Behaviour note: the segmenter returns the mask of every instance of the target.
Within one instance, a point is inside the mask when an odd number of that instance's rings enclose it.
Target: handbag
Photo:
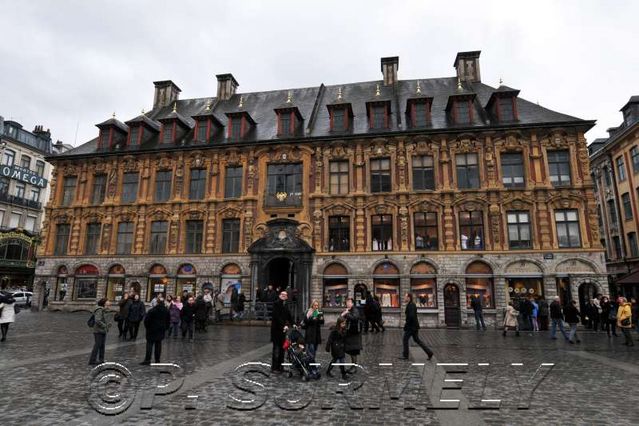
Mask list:
[[[630,318],[626,318],[621,321],[621,326],[625,327],[629,327],[631,325]]]

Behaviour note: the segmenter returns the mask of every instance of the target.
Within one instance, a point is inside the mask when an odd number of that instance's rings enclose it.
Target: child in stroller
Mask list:
[[[296,370],[305,381],[308,381],[312,379],[320,379],[320,374],[316,366],[310,364],[313,362],[312,357],[306,352],[306,350],[304,339],[297,325],[294,325],[288,332],[284,345],[284,349],[287,354],[287,358],[291,366],[288,372],[288,376],[291,378]]]

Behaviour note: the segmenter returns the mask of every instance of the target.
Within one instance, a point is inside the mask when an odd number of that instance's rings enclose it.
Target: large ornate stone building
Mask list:
[[[611,289],[616,294],[639,298],[639,243],[637,235],[639,230],[639,96],[632,96],[622,109],[623,121],[619,126],[608,129],[609,137],[595,140],[589,147],[591,154],[592,173],[595,186],[595,195],[600,218],[601,242],[606,249],[606,259],[611,282]]]
[[[74,310],[104,296],[118,300],[122,291],[134,286],[148,302],[155,292],[179,293],[209,286],[227,291],[229,286],[240,286],[250,300],[268,283],[295,289],[298,308],[317,298],[329,316],[338,314],[348,294],[360,300],[367,290],[379,296],[388,324],[401,322],[403,292],[414,291],[423,323],[429,326],[462,326],[468,322],[470,295],[480,296],[488,320],[494,321],[509,300],[527,295],[575,297],[578,286],[588,282],[607,294],[603,251],[600,245],[585,133],[594,123],[558,113],[519,98],[519,91],[505,86],[494,88],[481,82],[478,52],[460,52],[454,60],[455,76],[445,78],[398,80],[398,57],[381,58],[383,80],[255,93],[237,93],[238,83],[231,74],[218,75],[217,96],[179,100],[180,89],[172,81],[156,81],[153,109],[123,123],[114,117],[98,125],[99,136],[64,155],[52,159],[56,167],[37,276],[56,288],[52,306]]]

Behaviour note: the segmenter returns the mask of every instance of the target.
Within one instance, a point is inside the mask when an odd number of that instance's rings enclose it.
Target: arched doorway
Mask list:
[[[150,301],[158,294],[162,294],[165,298],[166,294],[168,281],[166,268],[160,264],[154,264],[150,269],[148,278],[146,300]],[[177,292],[176,295],[180,295]]]
[[[289,258],[282,257],[273,259],[269,262],[267,267],[268,271],[268,284],[272,284],[275,289],[279,288],[283,290],[290,288],[294,288],[295,281],[294,279],[295,267]]]
[[[582,314],[581,318],[582,324],[586,324],[587,321],[585,320],[586,314],[586,307],[588,302],[594,298],[598,292],[596,285],[591,282],[585,282],[580,284],[578,290],[580,310]]]
[[[459,287],[452,283],[448,283],[444,288],[444,312],[445,322],[447,327],[460,327],[461,323],[460,296]]]

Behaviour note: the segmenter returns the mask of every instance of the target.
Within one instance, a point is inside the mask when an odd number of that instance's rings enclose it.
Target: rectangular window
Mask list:
[[[455,157],[456,161],[457,183],[459,189],[470,189],[479,188],[479,172],[477,154],[475,153],[467,153],[465,154],[457,154]]]
[[[156,171],[155,182],[155,194],[154,198],[156,202],[164,202],[168,201],[171,197],[172,175],[172,171],[168,170],[160,170]]]
[[[191,169],[190,174],[190,179],[189,200],[200,200],[204,198],[206,178],[206,169]]]
[[[4,222],[5,212],[4,210],[0,210],[0,227],[4,227]]]
[[[470,106],[470,102],[465,100],[461,101],[454,101],[455,115],[455,124],[471,124]]]
[[[412,158],[412,166],[413,188],[415,190],[435,190],[435,183],[433,161],[433,156],[416,156]]]
[[[514,116],[514,110],[513,105],[514,99],[510,97],[501,97],[498,99],[499,111],[499,121],[513,121],[515,117]]]
[[[9,166],[10,166],[14,165],[15,157],[15,152],[11,150],[7,149],[5,149],[3,157],[3,164]]]
[[[45,163],[42,161],[38,160],[37,162],[36,160],[36,174],[40,176],[42,176],[44,175],[44,171]]]
[[[505,187],[525,187],[523,155],[520,153],[503,153],[501,156],[502,176],[502,180]]]
[[[622,182],[626,180],[625,164],[623,156],[619,156],[616,160],[617,174],[617,178],[619,182]]]
[[[187,220],[186,223],[186,253],[191,254],[198,254],[202,252],[203,232],[203,221],[199,220]]]
[[[25,229],[32,232],[35,232],[36,228],[36,222],[37,218],[34,216],[27,216],[25,223]]]
[[[329,216],[329,251],[341,252],[350,250],[350,216]]]
[[[31,159],[29,156],[23,155],[22,154],[20,166],[25,169],[29,170],[30,168],[31,163]]]
[[[168,221],[153,221],[151,225],[150,244],[150,254],[165,254],[167,238],[168,226]]]
[[[634,232],[630,232],[632,233],[628,233],[628,242],[629,244],[631,257],[635,257],[639,256],[639,248],[637,240],[637,234]]]
[[[574,248],[581,247],[578,212],[577,210],[557,210],[555,214],[556,227],[557,231],[559,247],[562,248]]]
[[[103,203],[105,198],[106,190],[106,174],[100,174],[98,175],[94,175],[93,184],[93,189],[92,194],[91,201],[93,205],[99,205]]]
[[[129,137],[130,137],[129,142],[130,146],[134,146],[138,145],[139,133],[139,127],[135,126],[134,126],[130,128]]]
[[[347,194],[349,191],[349,161],[331,161],[329,165],[330,193],[333,194]]]
[[[287,164],[269,164],[267,171],[268,178],[267,187],[267,193],[266,204],[270,206],[297,206],[301,205],[302,199],[302,180],[303,172],[301,163]]]
[[[508,233],[509,241],[509,249],[526,249],[531,248],[531,229],[530,216],[528,212],[510,211],[512,212],[507,212]]]
[[[85,247],[85,255],[96,255],[98,250],[101,230],[101,223],[88,223],[87,225]]]
[[[66,255],[69,240],[70,232],[70,224],[56,224],[56,236],[54,244],[54,255],[59,256]]]
[[[571,184],[570,163],[569,162],[570,155],[568,150],[558,150],[554,151],[547,151],[550,176],[550,181],[553,186],[563,186]]]
[[[237,198],[241,197],[242,193],[243,166],[229,166],[226,168],[225,181],[225,198],[229,199],[232,198]]]
[[[619,236],[615,236],[611,239],[613,239],[613,244],[615,253],[615,259],[620,259],[623,257],[622,254],[621,242]]]
[[[133,222],[121,222],[118,224],[117,239],[117,254],[131,254],[132,250],[133,242],[134,225]]]
[[[413,127],[423,127],[428,125],[429,121],[429,104],[426,102],[414,102],[412,104],[411,119]]]
[[[278,114],[279,122],[279,136],[289,136],[292,134],[291,130],[292,112],[281,112]]]
[[[230,130],[230,134],[232,139],[237,140],[241,139],[242,135],[242,118],[240,117],[232,117],[234,118],[229,118]]]
[[[137,197],[139,175],[138,172],[123,173],[123,180],[121,200],[122,203],[132,203],[136,201]]]
[[[431,212],[421,213],[423,212],[414,213],[414,228],[415,248],[418,250],[438,250],[438,228],[437,213]]]
[[[15,193],[16,197],[21,199],[25,198],[25,194],[26,186],[24,183],[16,183],[15,188]]]
[[[372,215],[372,251],[382,251],[393,250],[393,238],[392,233],[393,229],[392,224],[392,215]]]
[[[41,189],[36,187],[35,187],[31,189],[30,201],[39,202],[40,195],[41,193]]]
[[[639,147],[635,146],[630,151],[631,155],[631,159],[634,173],[639,173]]]
[[[371,129],[387,129],[386,105],[373,105],[370,110],[371,114],[370,121],[371,119]]]
[[[616,209],[616,205],[614,200],[608,200],[607,202],[609,214],[610,216],[610,221],[613,226],[617,226],[618,224],[618,217]]]
[[[606,186],[609,187],[610,187],[612,183],[611,180],[610,170],[606,167],[603,168],[603,173]]]
[[[390,158],[378,158],[370,160],[371,170],[371,193],[386,192],[391,192],[391,175]]]
[[[9,191],[10,181],[8,178],[4,177],[0,177],[0,194],[8,194]]]
[[[331,109],[331,131],[343,131],[348,130],[347,123],[346,112],[347,114],[347,109],[343,107],[335,107]]]
[[[167,144],[173,142],[174,123],[167,123],[163,125],[163,143]]]
[[[209,120],[200,120],[198,123],[198,133],[197,140],[201,142],[206,142],[207,140],[207,136],[208,126]]]
[[[70,206],[73,202],[75,193],[77,178],[76,176],[65,176],[63,180],[63,188],[62,207]]]
[[[631,202],[629,193],[626,193],[622,194],[622,201],[624,213],[625,220],[632,220],[633,218],[633,214]]]
[[[469,212],[459,212],[460,234],[460,241],[462,250],[484,250],[484,241],[483,234],[484,230],[483,223],[483,212],[479,211],[473,211]]]
[[[223,230],[222,253],[235,253],[239,252],[240,224],[240,219],[223,219]]]
[[[12,212],[10,216],[9,227],[10,228],[17,228],[19,227],[22,215],[23,214],[19,213]]]

